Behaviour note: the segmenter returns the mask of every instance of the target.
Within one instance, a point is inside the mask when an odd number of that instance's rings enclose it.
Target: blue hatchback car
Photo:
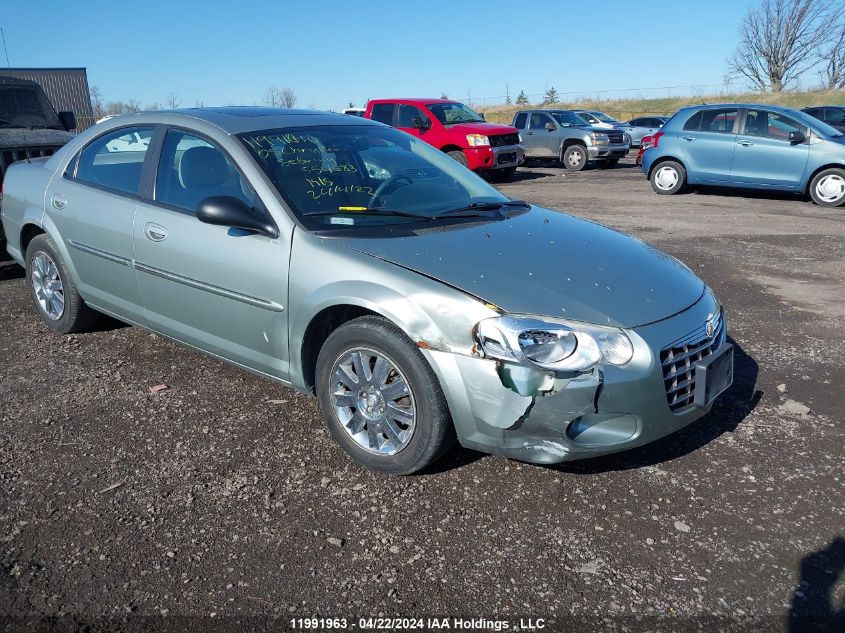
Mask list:
[[[656,193],[664,195],[679,193],[687,185],[708,185],[791,191],[801,194],[809,194],[818,205],[833,207],[845,204],[845,136],[829,125],[801,111],[777,106],[746,104],[721,104],[681,108],[653,137],[653,145],[645,151],[642,167]]]

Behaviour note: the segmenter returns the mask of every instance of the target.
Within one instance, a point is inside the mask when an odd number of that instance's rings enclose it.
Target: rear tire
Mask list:
[[[610,169],[616,167],[620,159],[607,159],[609,160],[599,161],[599,167],[603,169]]]
[[[668,160],[659,163],[653,168],[649,179],[652,187],[655,192],[660,195],[671,195],[676,194],[683,190],[686,184],[687,176],[685,169],[679,162]]]
[[[813,201],[820,206],[831,207],[838,207],[845,204],[845,170],[837,168],[830,168],[819,172],[812,180],[809,187],[809,192]]]
[[[564,149],[561,155],[560,160],[566,169],[572,171],[580,171],[584,169],[588,162],[588,157],[586,145],[574,144]]]
[[[88,330],[98,321],[100,314],[87,306],[79,294],[64,262],[51,238],[44,233],[34,237],[27,247],[25,259],[27,279],[31,298],[36,311],[46,326],[55,332],[66,334]]]
[[[468,161],[465,154],[462,150],[451,150],[453,151],[446,152],[448,156],[463,166],[468,168]]]
[[[421,470],[441,457],[454,444],[455,434],[446,400],[436,375],[416,345],[396,325],[381,317],[364,316],[341,325],[328,337],[319,354],[316,367],[316,391],[321,411],[333,438],[353,459],[370,468],[394,475],[405,475]]]

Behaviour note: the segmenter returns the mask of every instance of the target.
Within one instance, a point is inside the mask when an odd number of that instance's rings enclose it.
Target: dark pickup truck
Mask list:
[[[0,76],[0,184],[9,165],[16,161],[37,159],[50,156],[75,136],[70,132],[77,127],[74,114],[70,112],[57,113],[39,85],[32,81]],[[0,253],[5,254],[5,237],[0,224]],[[2,193],[0,193],[0,204],[2,204]]]

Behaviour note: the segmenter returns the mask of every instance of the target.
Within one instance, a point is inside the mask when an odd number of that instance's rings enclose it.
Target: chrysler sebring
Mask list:
[[[135,114],[112,118],[85,131],[51,157],[13,164],[6,177],[1,216],[11,256],[24,267],[34,308],[48,329],[63,334],[88,329],[102,313],[147,329],[301,391],[315,394],[332,436],[356,461],[394,475],[414,472],[435,461],[453,443],[530,462],[553,463],[622,451],[661,438],[703,416],[732,381],[733,359],[722,308],[714,293],[682,263],[641,241],[578,218],[505,197],[479,177],[423,141],[367,119],[309,111],[230,107]]]

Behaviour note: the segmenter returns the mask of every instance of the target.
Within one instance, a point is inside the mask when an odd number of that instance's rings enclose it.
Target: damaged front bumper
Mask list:
[[[465,447],[533,463],[556,463],[615,453],[654,441],[688,425],[708,412],[712,406],[693,407],[676,414],[669,409],[659,351],[670,343],[699,328],[720,309],[713,294],[707,290],[698,302],[683,312],[665,320],[626,331],[635,347],[634,359],[624,367],[600,366],[587,373],[565,376],[482,358],[429,349],[422,350],[438,375],[448,401],[460,443]]]

